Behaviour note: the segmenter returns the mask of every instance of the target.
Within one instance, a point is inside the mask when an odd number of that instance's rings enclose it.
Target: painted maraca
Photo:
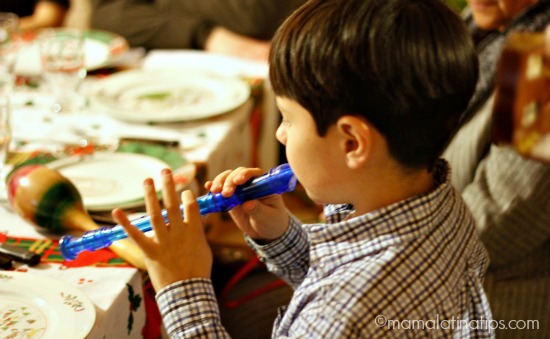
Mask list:
[[[84,231],[91,231],[101,228],[92,219],[85,209],[79,192],[72,182],[55,170],[42,165],[27,165],[15,170],[8,179],[8,197],[13,210],[26,220],[35,225],[57,233],[62,233],[68,229]],[[144,260],[142,251],[128,239],[113,242],[109,248],[126,261],[138,268],[145,270]]]

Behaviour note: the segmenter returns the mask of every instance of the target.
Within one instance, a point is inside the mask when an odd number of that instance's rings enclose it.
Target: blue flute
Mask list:
[[[297,180],[288,164],[282,164],[270,170],[263,175],[252,179],[246,183],[237,187],[233,195],[227,198],[218,193],[214,194],[210,193],[197,198],[201,215],[217,212],[224,212],[228,211],[234,207],[248,201],[274,194],[280,194],[294,190]],[[74,238],[68,235],[61,238],[59,245],[63,257],[68,260],[73,260],[77,257],[79,253],[85,250],[93,251],[110,246],[115,241],[129,237],[121,225],[117,225],[112,227],[105,227],[92,231],[86,232],[81,238]],[[140,231],[145,232],[152,230],[151,220],[149,216],[145,216],[131,221]],[[167,223],[167,211],[163,209],[162,214]],[[183,206],[179,207],[183,217]]]

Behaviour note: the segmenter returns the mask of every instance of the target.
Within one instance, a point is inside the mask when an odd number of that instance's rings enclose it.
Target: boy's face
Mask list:
[[[506,25],[522,11],[529,6],[539,1],[537,0],[467,0],[472,12],[474,20],[477,26],[485,30],[494,30],[503,28]]]
[[[276,101],[282,116],[282,121],[276,132],[276,136],[279,142],[286,146],[286,153],[287,159],[298,180],[303,186],[312,200],[321,203],[333,203],[337,198],[338,166],[343,161],[339,161],[338,145],[335,135],[334,128],[330,128],[327,134],[321,138],[318,134],[315,123],[312,116],[305,108],[295,101],[284,97],[277,97]]]

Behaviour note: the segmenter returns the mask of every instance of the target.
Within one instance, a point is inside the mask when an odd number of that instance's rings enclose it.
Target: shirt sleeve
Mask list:
[[[104,30],[124,36],[132,47],[143,47],[149,50],[152,49],[199,48],[208,35],[213,25],[210,21],[183,8],[179,1],[153,1],[105,0],[92,0],[91,27]],[[181,3],[188,4],[187,0]]]
[[[306,232],[296,217],[291,216],[288,229],[281,237],[266,245],[259,244],[247,236],[246,239],[250,246],[257,254],[261,261],[265,263],[269,271],[275,274],[284,280],[290,285],[294,287],[298,286],[304,279],[309,267],[309,240]]]
[[[167,332],[170,338],[229,338],[228,334],[221,324],[218,306],[211,280],[203,278],[192,278],[194,279],[185,280],[174,283],[160,290],[155,297]]]
[[[482,240],[490,255],[492,265],[496,267],[506,266],[524,258],[550,240],[550,167],[538,162],[523,158],[513,150],[492,145],[488,155],[480,164],[475,174],[474,181],[465,187],[462,193],[463,197],[475,218],[478,230]]]
[[[296,9],[306,0],[286,0],[282,1],[264,0],[211,0],[189,1],[164,1],[92,0],[92,27],[107,30],[124,36],[132,46],[139,46],[150,49],[195,48],[202,49],[207,38],[214,26],[221,26],[242,35],[269,41],[280,24]]]

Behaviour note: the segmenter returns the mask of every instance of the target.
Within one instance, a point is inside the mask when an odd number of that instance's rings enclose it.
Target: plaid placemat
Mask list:
[[[85,251],[80,254],[74,261],[67,261],[62,255],[59,249],[59,242],[56,240],[13,237],[9,237],[0,233],[0,242],[5,244],[23,248],[34,252],[42,256],[41,263],[54,263],[61,264],[67,267],[81,267],[85,266],[106,267],[133,267],[122,259],[109,249],[101,249],[93,252]]]

